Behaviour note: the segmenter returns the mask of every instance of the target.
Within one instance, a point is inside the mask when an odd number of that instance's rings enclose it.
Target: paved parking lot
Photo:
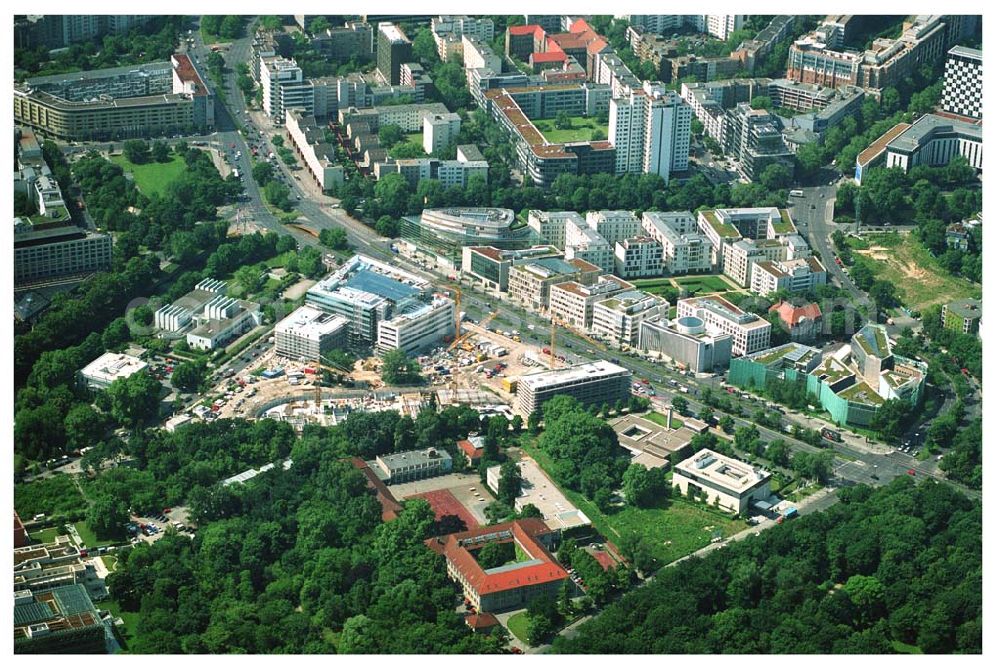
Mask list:
[[[398,501],[419,494],[439,490],[448,490],[476,519],[481,525],[487,525],[484,508],[494,500],[493,496],[480,481],[478,474],[451,473],[447,475],[389,486],[389,490]]]

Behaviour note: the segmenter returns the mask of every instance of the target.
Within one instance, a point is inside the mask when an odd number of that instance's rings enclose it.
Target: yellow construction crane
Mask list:
[[[474,332],[470,330],[463,335],[459,336],[457,332],[454,340],[447,350],[450,352],[467,340]],[[491,313],[484,318],[482,320],[479,325],[485,329],[488,324],[499,314],[499,310]]]

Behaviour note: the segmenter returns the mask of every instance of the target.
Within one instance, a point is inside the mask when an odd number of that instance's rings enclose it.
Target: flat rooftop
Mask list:
[[[627,369],[605,360],[598,360],[559,370],[545,371],[522,376],[518,383],[519,387],[525,386],[532,389],[559,383],[599,379],[623,373],[629,373]]]
[[[311,306],[301,306],[275,326],[275,332],[291,332],[299,336],[313,339],[317,339],[334,332],[347,325],[348,321],[342,317],[324,312]]]
[[[966,299],[949,303],[946,305],[948,312],[953,313],[963,318],[980,318],[982,315],[982,304],[981,300],[970,299]]]
[[[675,470],[698,479],[706,479],[722,488],[730,491],[734,494],[741,494],[748,491],[763,481],[770,479],[770,473],[756,469],[750,464],[724,456],[708,449],[703,449],[693,456],[676,465]]]
[[[781,360],[787,361],[790,364],[794,365],[801,361],[803,358],[817,354],[820,350],[801,344],[792,342],[787,344],[757,352],[747,356],[754,361],[765,365],[769,365]]]
[[[860,152],[857,158],[857,163],[863,167],[881,155],[890,143],[910,128],[910,124],[904,123],[899,123],[882,135],[864,150]]]
[[[886,149],[903,152],[911,152],[916,150],[935,135],[957,135],[964,138],[982,141],[982,126],[952,117],[946,117],[934,114],[926,114],[903,132],[888,142]]]
[[[548,527],[554,530],[590,525],[590,519],[572,504],[533,460],[523,458],[518,464],[522,478],[522,494],[515,499],[515,505],[520,508],[532,503],[542,514],[543,520]]]
[[[82,375],[89,379],[110,383],[118,379],[127,378],[147,367],[147,363],[135,357],[119,353],[108,352],[97,358],[81,370]]]

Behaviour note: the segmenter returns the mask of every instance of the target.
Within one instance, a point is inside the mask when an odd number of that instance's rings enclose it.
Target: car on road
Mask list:
[[[907,474],[911,476],[915,476],[916,472],[914,468],[913,470],[912,468],[908,470],[907,469]]]

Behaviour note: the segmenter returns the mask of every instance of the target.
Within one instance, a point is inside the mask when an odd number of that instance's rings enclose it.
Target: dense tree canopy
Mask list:
[[[841,502],[826,511],[804,517],[700,558],[660,572],[652,583],[629,593],[579,630],[573,639],[557,638],[554,649],[564,653],[626,653],[638,650],[651,653],[893,653],[895,643],[915,645],[925,653],[982,652],[982,537],[981,508],[951,488],[928,479],[917,486],[906,476],[879,490],[859,486],[841,491]]]

